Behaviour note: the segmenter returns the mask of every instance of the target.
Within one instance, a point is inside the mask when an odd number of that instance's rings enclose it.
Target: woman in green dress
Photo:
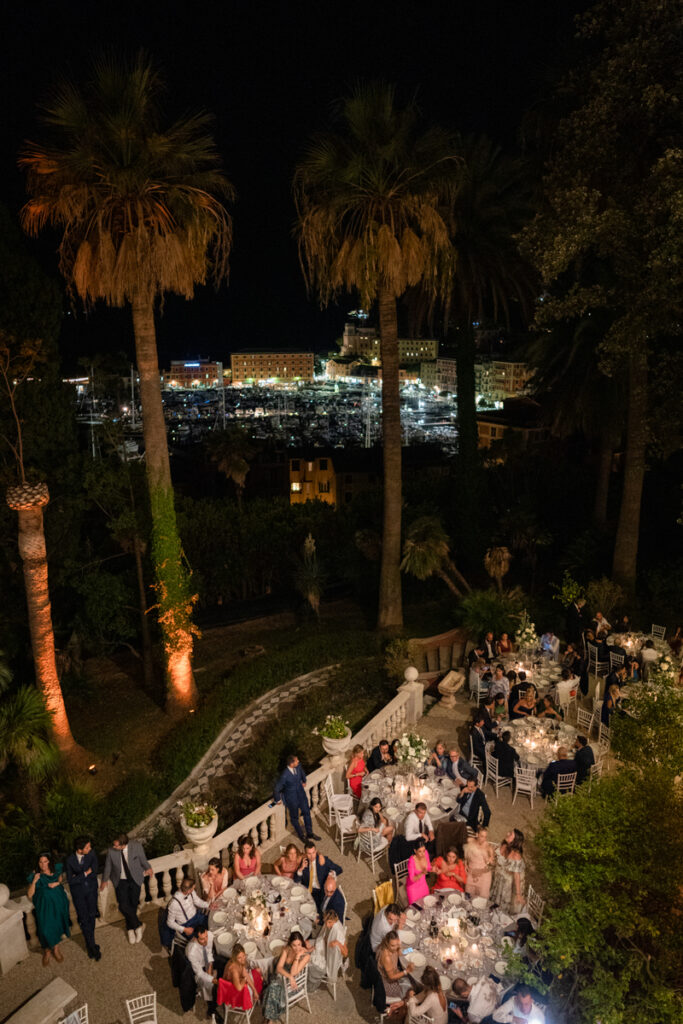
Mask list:
[[[63,957],[58,945],[64,935],[70,937],[69,902],[61,880],[63,866],[60,862],[53,867],[49,854],[43,852],[38,859],[38,870],[29,876],[28,898],[33,901],[37,925],[38,938],[44,950],[42,962],[44,966],[48,964],[52,953],[58,962],[63,962]]]

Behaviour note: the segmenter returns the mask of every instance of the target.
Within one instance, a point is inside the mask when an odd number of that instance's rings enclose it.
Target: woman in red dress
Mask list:
[[[364,748],[360,745],[356,745],[353,749],[350,762],[346,772],[346,778],[352,793],[356,798],[360,799],[362,790],[362,779],[367,773],[367,767],[364,758]]]
[[[432,866],[433,870],[437,873],[437,878],[432,891],[445,889],[449,889],[460,892],[464,892],[467,879],[467,871],[463,858],[462,851],[455,847],[449,847],[445,858],[441,857],[436,858]]]

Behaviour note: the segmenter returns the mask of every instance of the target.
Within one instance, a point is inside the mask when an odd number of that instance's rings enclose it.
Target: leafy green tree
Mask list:
[[[403,558],[401,564],[401,570],[423,580],[435,575],[444,581],[453,594],[460,598],[471,589],[467,581],[459,571],[451,555],[449,538],[437,516],[423,516],[414,521],[407,530],[403,550]]]
[[[632,770],[646,776],[650,770],[665,771],[671,778],[683,777],[683,739],[681,735],[681,724],[683,720],[683,690],[655,669],[651,673],[647,684],[632,688],[633,692],[629,694],[628,707],[629,714],[614,718],[611,733],[612,747],[620,762],[627,765]]]
[[[234,483],[239,510],[242,511],[243,496],[246,480],[249,470],[249,461],[255,456],[257,449],[244,430],[238,427],[233,427],[211,435],[207,444],[207,448],[210,458],[217,466],[220,472]]]
[[[130,61],[99,60],[83,88],[67,82],[58,87],[43,113],[46,142],[27,144],[19,162],[26,173],[30,198],[23,211],[23,226],[34,235],[50,224],[62,229],[59,265],[71,291],[88,306],[100,300],[112,306],[131,306],[138,366],[152,526],[152,558],[156,574],[158,618],[163,636],[169,710],[181,714],[195,703],[196,693],[191,660],[193,644],[192,599],[178,533],[161,396],[155,328],[155,304],[169,292],[191,299],[195,288],[212,277],[218,283],[226,279],[232,224],[220,200],[232,197],[234,191],[220,169],[206,114],[189,116],[162,128],[159,104],[162,80],[150,61],[142,53]]]
[[[460,620],[470,631],[475,640],[479,640],[487,631],[492,630],[497,637],[503,632],[513,634],[518,623],[525,604],[524,594],[518,587],[499,593],[497,589],[490,588],[486,590],[474,590],[463,598],[459,610]]]
[[[607,324],[600,348],[602,368],[611,373],[626,368],[628,393],[624,478],[612,573],[616,581],[633,591],[636,578],[641,503],[651,420],[652,392],[649,382],[653,365],[665,366],[676,352],[683,314],[683,263],[680,259],[681,196],[683,192],[682,106],[683,64],[680,59],[680,5],[677,0],[600,0],[577,24],[589,55],[564,84],[573,108],[560,123],[544,183],[544,206],[524,236],[523,249],[537,265],[546,290],[536,320],[543,329],[562,321],[579,322],[595,315]],[[676,438],[678,423],[668,423],[668,434]],[[674,413],[680,423],[680,400]]]
[[[29,804],[34,811],[38,810],[40,803],[38,784],[57,768],[60,756],[58,746],[49,738],[52,727],[52,717],[39,690],[31,686],[22,686],[14,693],[4,697],[0,709],[0,774],[10,764],[14,764],[22,777]]]
[[[399,107],[393,86],[378,83],[358,85],[339,107],[340,131],[315,137],[295,172],[294,185],[297,214],[297,238],[306,285],[326,304],[344,291],[356,290],[364,307],[378,302],[382,361],[382,421],[384,456],[384,502],[378,627],[389,630],[401,627],[403,619],[400,569],[401,549],[402,477],[397,310],[397,299],[418,283],[433,300],[447,295],[451,283],[450,242],[440,208],[457,168],[452,141],[437,128],[422,129],[415,102]]]

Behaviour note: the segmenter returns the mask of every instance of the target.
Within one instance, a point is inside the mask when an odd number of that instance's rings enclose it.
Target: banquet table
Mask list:
[[[508,657],[502,662],[506,673],[510,671],[525,671],[529,683],[535,686],[540,697],[544,696],[551,689],[556,686],[561,677],[562,666],[557,662],[538,653],[529,658],[523,658],[521,654],[516,654]]]
[[[377,796],[383,803],[383,812],[399,833],[403,831],[404,822],[407,816],[414,808],[416,803],[422,802],[427,805],[429,815],[435,828],[441,820],[446,820],[450,812],[456,805],[456,798],[460,790],[448,776],[438,776],[435,767],[423,768],[412,771],[402,765],[391,765],[373,772],[364,778],[362,786],[361,811]]]
[[[560,723],[532,717],[510,721],[506,726],[512,732],[511,743],[519,755],[522,767],[529,768],[544,769],[552,761],[557,760],[557,749],[563,745],[571,753],[578,732],[576,728],[565,722]]]
[[[306,940],[311,936],[318,912],[312,896],[305,887],[279,875],[262,875],[236,881],[223,892],[209,913],[209,928],[214,935],[216,955],[228,958],[236,941],[244,946],[250,968],[258,967],[265,979],[273,969],[277,959],[292,930],[300,930]],[[256,918],[249,923],[244,920],[246,910]],[[265,904],[262,909],[257,902],[262,894]],[[267,926],[268,934],[263,933]]]
[[[510,938],[504,936],[504,931],[514,924],[513,918],[489,907],[486,900],[479,898],[471,899],[461,894],[452,892],[447,894],[434,893],[413,904],[407,911],[405,928],[399,931],[402,947],[401,959],[414,964],[412,976],[419,981],[426,966],[430,965],[438,971],[443,990],[450,989],[456,977],[463,977],[471,984],[490,975],[498,982],[502,981],[506,972],[505,949],[512,944]]]
[[[607,646],[617,646],[622,648],[629,654],[639,654],[646,640],[653,640],[654,648],[660,653],[666,653],[669,648],[665,640],[654,638],[649,634],[632,632],[630,633],[616,633],[610,634],[606,639]]]

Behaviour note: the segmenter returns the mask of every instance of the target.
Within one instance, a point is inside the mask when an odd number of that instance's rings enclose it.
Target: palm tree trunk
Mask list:
[[[607,523],[609,488],[611,478],[613,458],[614,442],[612,431],[608,429],[600,437],[600,444],[594,510],[594,522],[600,527],[604,528]]]
[[[43,496],[30,505],[19,497],[24,488],[9,488],[7,497],[8,503],[18,514],[18,548],[22,559],[32,648],[37,684],[43,695],[47,709],[52,714],[52,731],[55,741],[62,752],[72,756],[78,749],[71,732],[56,665],[54,637],[48,582],[48,569],[44,531],[43,508],[49,499],[47,487],[40,484]]]
[[[639,347],[629,354],[629,388],[625,464],[622,496],[613,559],[613,578],[632,594],[635,590],[641,507],[645,470],[645,460],[647,437],[647,420],[648,404],[647,399],[648,371],[647,356],[643,347]]]
[[[400,411],[398,339],[396,301],[389,289],[382,287],[379,294],[382,376],[382,418],[384,481],[383,498],[383,535],[381,559],[378,628],[384,630],[398,630],[403,624],[400,565],[401,555],[402,467],[402,445]]]
[[[446,562],[450,571],[460,583],[466,592],[471,592],[472,589],[470,585],[451,558],[447,558]]]
[[[144,683],[148,692],[153,692],[155,687],[154,668],[151,634],[150,634],[146,593],[142,561],[142,551],[139,537],[136,533],[133,538],[133,545],[136,568],[140,614],[141,639]]]
[[[462,592],[457,588],[453,581],[443,569],[436,570],[436,573],[447,585],[453,594],[461,599],[463,596]]]
[[[186,713],[197,704],[197,692],[192,669],[193,637],[196,631],[191,620],[192,601],[177,527],[159,374],[153,303],[145,299],[138,299],[132,303],[132,308],[143,420],[143,431],[152,523],[152,557],[155,573],[160,626],[162,631],[166,672],[167,708],[171,714],[178,715]]]

